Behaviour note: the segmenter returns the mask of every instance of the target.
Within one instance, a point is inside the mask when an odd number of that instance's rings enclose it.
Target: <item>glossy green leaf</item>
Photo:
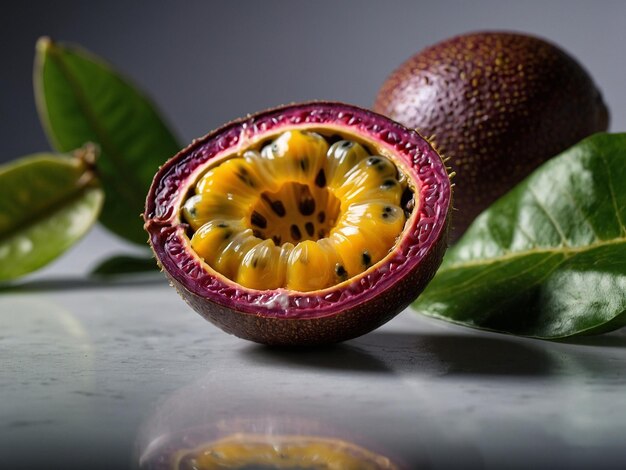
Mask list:
[[[424,293],[414,304],[415,309],[425,314],[468,326],[521,335],[550,339],[604,332],[626,325],[626,134],[598,134],[587,139],[545,164],[481,215],[456,245],[450,249],[439,271]]]
[[[81,159],[50,154],[35,154],[0,167],[0,280],[14,279],[36,270],[58,257],[86,233],[96,221],[103,202],[103,191],[97,186],[89,166]]]
[[[99,264],[92,270],[91,274],[100,277],[110,277],[129,274],[137,274],[153,272],[159,272],[159,268],[156,261],[153,257],[141,257],[125,255],[119,255],[108,258]]]
[[[141,217],[147,193],[153,177],[159,166],[178,151],[180,146],[149,100],[101,59],[77,47],[53,43],[47,37],[38,41],[34,73],[35,93],[40,119],[53,146],[63,153],[79,147],[88,141],[97,143],[102,151],[97,163],[98,173],[106,194],[106,199],[100,220],[108,229],[132,242],[147,245],[147,236],[143,230]]]

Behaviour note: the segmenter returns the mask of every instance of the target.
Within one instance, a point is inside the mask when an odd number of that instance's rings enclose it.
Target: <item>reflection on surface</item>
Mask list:
[[[140,458],[140,468],[148,470],[218,470],[224,469],[269,470],[297,469],[360,470],[396,470],[400,468],[387,457],[341,437],[341,433],[315,422],[298,418],[282,418],[266,416],[258,418],[224,420],[185,430],[170,436],[161,436],[148,444]]]
[[[158,272],[156,273],[146,273],[108,278],[109,277],[63,277],[41,278],[22,280],[7,284],[0,284],[0,293],[7,293],[44,292],[51,291],[55,292],[66,291],[96,289],[100,288],[104,289],[115,288],[135,288],[154,285],[165,284],[167,280]]]
[[[21,295],[3,295],[0,299],[0,356],[2,360],[0,377],[0,468],[50,468],[46,456],[57,455],[76,450],[66,435],[75,432],[83,432],[85,424],[93,421],[92,407],[87,397],[97,392],[94,374],[94,345],[80,319],[49,299],[44,297],[34,298]]]
[[[257,434],[237,433],[190,450],[181,450],[174,454],[172,468],[184,470],[213,470],[239,468],[298,469],[374,470],[393,469],[397,468],[389,459],[354,444],[342,440],[315,436]]]
[[[612,332],[599,335],[585,336],[566,338],[558,340],[559,343],[584,346],[601,347],[606,347],[626,349],[626,327]]]
[[[476,410],[493,409],[496,414],[514,404],[525,403],[526,398],[515,391],[522,380],[532,387],[553,374],[558,366],[552,355],[538,344],[497,336],[470,335],[442,332],[381,330],[355,340],[326,348],[304,349],[269,348],[252,344],[242,345],[237,356],[226,365],[216,360],[205,366],[208,370],[203,378],[177,392],[161,405],[145,428],[141,455],[143,468],[171,469],[176,454],[181,464],[195,458],[199,469],[197,456],[219,442],[233,444],[236,436],[264,436],[268,440],[279,436],[316,436],[321,439],[332,439],[351,444],[388,459],[397,468],[421,468],[454,466],[462,463],[469,468],[481,466],[484,462],[474,436],[492,428],[476,418]],[[494,388],[507,390],[501,403],[491,399]],[[263,468],[264,461],[256,461],[257,466],[246,466],[241,462],[232,468]],[[263,444],[257,441],[253,447],[258,451]]]
[[[623,409],[622,402],[599,403],[591,393],[602,384],[623,386],[624,376],[619,358],[573,346],[471,331],[419,330],[409,323],[407,328],[382,329],[352,341],[326,348],[304,349],[269,348],[250,344],[238,344],[238,349],[212,355],[211,360],[200,365],[205,377],[169,395],[146,424],[140,443],[142,467],[147,469],[196,468],[229,468],[213,455],[220,450],[233,457],[231,468],[286,468],[266,463],[282,452],[285,462],[294,463],[295,449],[286,453],[282,447],[296,439],[305,439],[300,448],[311,444],[310,436],[325,444],[327,456],[340,449],[354,457],[353,447],[366,450],[359,457],[372,455],[388,459],[393,468],[505,468],[511,455],[537,463],[536,468],[558,461],[558,451],[573,452],[580,447],[579,439],[600,445],[616,426],[610,424],[609,410]],[[607,413],[601,428],[596,417],[601,409]],[[250,459],[265,452],[268,456]],[[590,408],[595,413],[579,413]],[[351,468],[344,462],[338,468]],[[355,468],[368,468],[362,462]]]
[[[141,468],[147,470],[232,469],[335,469],[340,470],[421,468],[421,465],[405,466],[406,449],[410,447],[420,453],[424,450],[414,426],[416,415],[410,411],[399,417],[393,402],[388,407],[372,405],[372,401],[389,391],[388,376],[370,380],[366,392],[362,381],[309,371],[288,371],[281,367],[259,365],[247,368],[244,375],[239,368],[216,361],[210,365],[209,372],[197,381],[178,390],[167,397],[144,423],[137,439],[137,457]],[[411,457],[409,462],[421,462],[420,457]]]
[[[6,296],[0,297],[0,325],[1,339],[13,350],[24,349],[36,352],[43,347],[55,347],[58,352],[63,354],[75,362],[75,369],[86,370],[92,370],[91,364],[93,345],[86,330],[76,316],[48,299],[27,297],[28,296]],[[63,372],[58,364],[54,363],[49,353],[42,357],[23,356],[23,360],[29,359],[29,371],[33,375],[33,366],[40,372],[42,376]]]

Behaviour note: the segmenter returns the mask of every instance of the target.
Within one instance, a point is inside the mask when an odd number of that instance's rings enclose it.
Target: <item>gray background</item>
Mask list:
[[[0,43],[4,60],[0,72],[0,161],[49,148],[37,118],[32,95],[32,64],[35,40],[42,35],[80,44],[105,58],[151,94],[184,143],[236,117],[284,103],[312,99],[335,99],[369,107],[386,76],[406,58],[428,45],[456,34],[479,29],[508,29],[534,33],[560,44],[587,67],[603,92],[612,113],[612,131],[626,131],[626,27],[626,1],[377,1],[193,1],[179,2],[118,1],[96,2],[79,1],[13,2],[0,13]]]
[[[175,432],[203,420],[244,417],[260,410],[272,419],[298,409],[299,415],[355,432],[404,457],[410,468],[425,462],[430,468],[624,468],[626,330],[596,338],[578,339],[578,344],[540,341],[479,332],[405,313],[372,334],[332,348],[301,354],[284,354],[224,335],[191,311],[165,283],[124,280],[100,284],[84,276],[97,262],[119,251],[138,250],[96,227],[63,258],[35,274],[20,290],[0,295],[0,449],[0,468],[61,468],[120,469],[133,467],[143,446],[161,432]],[[626,2],[521,1],[309,2],[284,1],[74,2],[22,2],[4,3],[0,15],[0,161],[49,148],[36,118],[31,81],[34,44],[40,35],[76,42],[104,57],[153,95],[185,143],[232,118],[285,102],[327,98],[369,106],[385,77],[402,61],[425,46],[455,34],[480,29],[511,29],[538,34],[562,45],[591,71],[612,111],[612,130],[626,130]],[[163,427],[151,426],[161,418]]]

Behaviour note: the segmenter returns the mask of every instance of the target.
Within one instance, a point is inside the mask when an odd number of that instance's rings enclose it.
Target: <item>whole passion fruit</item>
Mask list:
[[[267,344],[300,345],[342,341],[371,331],[396,315],[420,294],[436,271],[445,251],[451,188],[446,167],[437,152],[420,134],[376,113],[342,103],[314,102],[277,108],[235,121],[195,141],[167,162],[156,175],[148,195],[144,220],[157,260],[183,298],[201,315],[227,332],[249,340]]]
[[[410,58],[391,74],[380,89],[374,106],[375,110],[427,136],[434,136],[438,150],[450,160],[452,170],[458,174],[455,180],[455,213],[452,239],[461,235],[476,216],[541,164],[590,134],[608,129],[608,111],[597,88],[591,78],[578,62],[560,48],[541,39],[523,34],[503,32],[479,32],[455,37],[429,47]]]

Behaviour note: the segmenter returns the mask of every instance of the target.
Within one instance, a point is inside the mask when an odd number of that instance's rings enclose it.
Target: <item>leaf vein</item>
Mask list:
[[[528,190],[530,194],[531,194],[537,205],[546,216],[553,226],[559,235],[561,239],[564,246],[569,246],[567,239],[560,225],[554,217],[547,209],[534,190],[532,186],[528,186]]]
[[[439,270],[441,272],[462,269],[469,267],[476,266],[488,265],[514,258],[528,256],[533,254],[548,253],[562,253],[569,257],[577,254],[582,253],[606,246],[624,244],[626,244],[626,237],[619,237],[611,240],[602,240],[596,243],[585,245],[580,247],[564,246],[553,248],[538,248],[516,252],[508,252],[504,255],[487,259],[475,259],[454,264],[449,264]]]
[[[84,113],[86,120],[96,136],[98,140],[98,144],[102,145],[103,149],[107,154],[119,167],[120,171],[116,172],[116,179],[108,178],[107,175],[98,175],[112,183],[120,193],[124,194],[135,206],[140,207],[143,205],[143,194],[141,190],[143,185],[139,179],[135,177],[135,173],[125,162],[124,158],[110,138],[106,130],[98,124],[97,119],[85,95],[81,86],[74,78],[61,57],[56,56],[56,54],[50,54],[50,58],[55,60],[61,72],[70,85],[76,99]],[[117,184],[123,180],[127,184]],[[72,149],[62,149],[67,151]]]
[[[523,288],[516,291],[509,299],[514,298],[518,298],[524,294],[542,283],[546,279],[562,266],[564,262],[569,258],[563,256],[563,259],[556,264],[542,276]],[[532,266],[527,269],[515,274],[517,275],[524,274],[535,269],[545,263],[559,253],[553,253],[545,258],[539,263]],[[485,317],[487,317],[493,312],[501,308],[504,302],[500,301],[501,302],[493,302],[491,306],[485,312]],[[516,277],[515,275],[514,277],[500,279],[499,281],[507,281]]]
[[[591,222],[589,216],[585,213],[583,209],[570,191],[563,190],[562,188],[557,187],[556,190],[562,195],[568,198],[572,203],[574,207],[580,214],[583,218],[584,222],[588,225],[592,232],[596,240],[600,240],[602,239],[595,229],[594,225]]]
[[[612,202],[615,212],[617,221],[620,227],[621,234],[626,234],[626,227],[623,220],[621,218],[620,210],[618,206],[613,186],[610,167],[603,152],[601,150],[597,152],[600,159],[605,167],[607,173],[607,177],[609,192],[611,196]]]

